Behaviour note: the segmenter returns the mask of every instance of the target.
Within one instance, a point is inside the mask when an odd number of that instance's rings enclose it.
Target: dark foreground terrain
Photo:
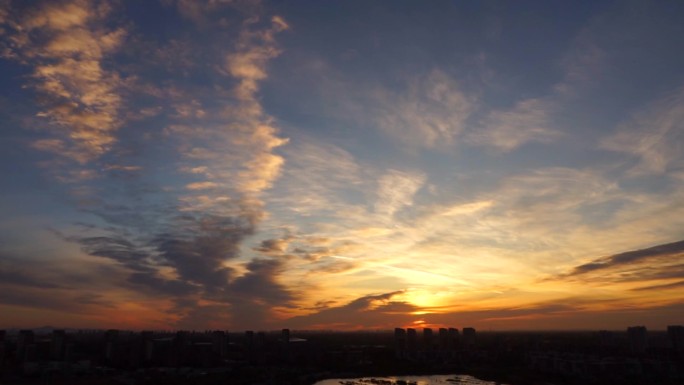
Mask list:
[[[473,329],[397,329],[393,331],[342,332],[298,331],[228,333],[224,331],[189,332],[185,331],[154,331],[134,332],[114,330],[54,330],[50,328],[0,331],[0,384],[311,384],[323,378],[347,378],[368,376],[457,373],[514,385],[549,384],[684,384],[684,356],[682,326],[674,326],[665,331],[648,332],[642,327],[629,328],[626,332],[477,332]]]

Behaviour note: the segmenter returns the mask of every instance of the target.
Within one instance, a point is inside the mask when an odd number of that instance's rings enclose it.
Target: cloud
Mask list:
[[[132,272],[128,278],[127,281],[135,286],[141,286],[148,291],[156,292],[165,296],[178,297],[185,297],[196,294],[201,290],[200,286],[180,280],[174,279],[166,279],[161,277],[153,270],[146,272]]]
[[[439,70],[435,70],[426,75],[412,80],[405,91],[399,92],[392,92],[388,90],[376,90],[374,107],[371,113],[378,127],[389,136],[398,140],[411,148],[443,148],[454,144],[466,127],[466,123],[475,107],[475,99],[463,93],[457,82],[445,73]]]
[[[511,151],[526,143],[535,142],[548,143],[561,136],[561,132],[551,128],[549,116],[554,106],[547,100],[541,99],[527,99],[519,102],[512,109],[504,111],[496,110],[489,113],[481,122],[481,128],[471,132],[468,136],[468,142],[473,144],[494,147],[506,152]]]
[[[125,29],[108,27],[107,19],[111,11],[107,3],[79,0],[46,2],[22,12],[12,12],[9,23],[12,57],[33,68],[30,85],[42,96],[43,109],[37,115],[49,121],[58,138],[38,140],[33,146],[38,149],[51,152],[82,164],[86,164],[108,152],[116,141],[115,133],[122,124],[121,110],[124,102],[120,91],[123,81],[117,72],[107,68],[106,61],[122,44],[127,34]]]
[[[658,291],[663,290],[678,289],[684,287],[684,281],[678,281],[670,283],[640,287],[633,289],[635,291]]]
[[[354,329],[365,327],[391,327],[405,323],[410,318],[409,313],[417,308],[409,303],[401,301],[392,301],[393,298],[402,295],[403,291],[386,292],[388,293],[368,295],[355,299],[344,305],[336,307],[328,307],[311,314],[289,318],[283,322],[290,327],[299,328],[306,328],[313,327],[325,329],[327,328]],[[388,314],[398,313],[403,313],[403,317],[389,317]],[[403,319],[399,322],[397,318]]]
[[[386,174],[382,176],[378,182],[377,199],[375,206],[375,212],[391,217],[404,207],[412,205],[414,196],[425,182],[426,178],[422,173],[411,173],[394,170],[389,170]]]
[[[117,171],[130,172],[134,172],[142,170],[141,166],[126,165],[112,164],[107,164],[102,168],[106,171]]]
[[[90,255],[110,259],[117,262],[135,271],[146,272],[152,271],[152,268],[148,253],[141,251],[139,247],[121,236],[91,236],[85,237],[69,236],[65,239],[77,243],[81,246],[83,251]]]
[[[577,266],[570,272],[570,276],[583,274],[599,270],[622,267],[631,264],[665,256],[674,257],[684,253],[684,240],[676,242],[654,246],[649,248],[629,251],[597,259],[591,262]]]
[[[275,34],[288,29],[289,27],[282,18],[275,16],[271,18],[271,28],[257,31],[256,32],[245,29],[238,40],[237,50],[231,53],[226,56],[226,69],[234,78],[239,79],[239,84],[236,89],[236,96],[241,100],[249,103],[254,107],[251,111],[256,111],[259,109],[253,97],[258,89],[258,82],[264,80],[267,76],[265,68],[266,63],[271,59],[279,55],[280,51],[274,44]]]
[[[282,18],[274,17],[266,24],[255,18],[222,33],[231,44],[221,45],[220,52],[205,53],[216,60],[210,67],[217,84],[202,90],[181,83],[171,86],[175,90],[154,95],[165,108],[160,112],[169,123],[162,133],[151,132],[150,138],[164,140],[160,156],[170,156],[174,163],[172,171],[190,179],[181,178],[152,163],[143,168],[127,166],[103,166],[110,171],[162,172],[165,176],[164,185],[147,185],[137,178],[132,178],[123,185],[116,183],[116,190],[90,190],[83,199],[91,199],[87,210],[105,223],[87,230],[89,234],[65,237],[78,245],[89,255],[104,258],[123,271],[119,291],[138,293],[139,298],[155,299],[169,324],[195,327],[208,323],[246,327],[270,320],[276,308],[291,306],[298,293],[279,281],[288,259],[259,259],[241,250],[245,240],[253,234],[266,215],[262,196],[279,177],[284,158],[273,151],[288,141],[280,137],[274,119],[264,112],[258,94],[259,84],[267,75],[267,62],[280,53],[275,42],[275,34],[288,28]],[[128,165],[127,159],[116,153],[116,164]],[[179,106],[181,100],[192,100],[188,106]],[[266,242],[263,246],[277,247],[276,243]],[[55,148],[64,143],[47,142]]]
[[[571,97],[578,96],[579,91],[593,85],[600,79],[600,75],[607,69],[610,58],[605,48],[605,42],[601,41],[605,36],[604,32],[598,30],[607,26],[596,20],[581,30],[573,40],[570,48],[565,54],[561,61],[561,66],[564,71],[564,78],[554,86],[554,91],[560,96]]]
[[[164,5],[175,5],[179,14],[185,18],[193,22],[200,27],[206,27],[216,23],[220,26],[225,26],[230,23],[223,15],[221,11],[227,8],[236,10],[246,15],[260,15],[262,6],[261,1],[243,0],[213,0],[205,1],[183,0],[161,0]]]
[[[37,277],[22,270],[6,266],[5,262],[0,265],[0,281],[5,285],[13,285],[30,287],[44,289],[54,289],[61,288],[61,286],[50,282],[46,279]],[[7,288],[4,290],[11,290]]]
[[[684,140],[684,87],[683,87],[653,103],[641,111],[637,112],[633,117],[619,126],[614,134],[603,139],[600,143],[601,148],[630,155],[638,161],[630,168],[629,173],[634,176],[647,175],[657,175],[681,168],[684,164],[682,144]]]
[[[228,103],[217,103],[204,97],[208,101],[199,100],[200,104],[214,105],[214,108],[204,108],[205,114],[201,117],[176,117],[191,124],[175,124],[169,126],[167,132],[180,143],[180,150],[185,160],[181,170],[197,175],[202,175],[206,179],[186,185],[188,189],[203,193],[199,196],[186,195],[183,200],[197,209],[206,209],[212,197],[221,198],[229,196],[253,206],[254,211],[259,211],[261,203],[259,196],[271,187],[280,174],[284,161],[283,157],[274,153],[275,149],[286,144],[289,140],[278,136],[278,130],[272,118],[263,112],[257,93],[259,89],[259,82],[266,78],[267,62],[281,53],[275,43],[275,35],[288,27],[279,17],[273,17],[268,27],[260,28],[249,23],[243,26],[236,41],[234,50],[225,54],[223,66],[218,73],[235,81],[235,86],[228,92],[219,91],[217,97],[231,97]],[[231,181],[229,187],[224,181]],[[211,195],[206,191],[211,188]],[[215,204],[214,209],[220,206]]]
[[[186,188],[190,190],[202,190],[211,189],[219,186],[217,183],[209,181],[205,181],[203,182],[199,182],[191,183],[186,185]]]
[[[202,216],[183,221],[170,232],[155,235],[154,243],[161,258],[173,266],[182,280],[201,285],[209,292],[220,290],[227,284],[232,275],[232,269],[223,264],[228,260],[239,257],[239,245],[246,236],[253,234],[254,224],[248,213],[247,216],[239,217]]]
[[[254,249],[266,254],[271,254],[284,253],[286,250],[291,240],[291,237],[288,237],[280,239],[269,239],[263,240],[258,247]]]
[[[246,265],[247,272],[241,276],[232,281],[228,289],[231,296],[236,296],[239,298],[245,298],[258,303],[264,303],[273,306],[289,306],[294,298],[294,292],[277,281],[277,277],[282,271],[285,266],[283,259],[254,259]]]

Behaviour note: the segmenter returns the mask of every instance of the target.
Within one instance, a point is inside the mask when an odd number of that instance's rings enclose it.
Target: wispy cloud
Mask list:
[[[682,149],[680,144],[684,138],[684,88],[680,88],[671,94],[656,101],[619,126],[614,134],[603,139],[600,144],[601,148],[609,150],[628,154],[634,157],[637,161],[629,171],[633,176],[646,175],[656,175],[680,169],[683,165]]]
[[[413,197],[425,182],[426,176],[420,173],[409,173],[396,170],[389,170],[386,174],[382,176],[378,182],[377,199],[375,206],[375,211],[381,214],[391,216],[406,206],[411,206],[413,203]]]
[[[4,20],[9,29],[7,34],[9,55],[32,68],[31,85],[41,94],[43,107],[38,115],[47,119],[53,127],[56,138],[36,140],[34,147],[41,150],[52,152],[80,163],[85,164],[101,156],[110,150],[116,141],[115,131],[122,125],[121,109],[124,103],[121,90],[124,79],[106,62],[122,44],[128,32],[123,28],[114,28],[104,22],[112,10],[107,3],[74,0],[43,3],[38,7],[22,12],[23,7],[18,7]]]
[[[375,109],[371,112],[378,127],[389,136],[398,140],[410,148],[441,148],[455,144],[466,127],[466,123],[475,106],[475,100],[472,95],[464,93],[457,81],[441,70],[435,70],[427,74],[410,80],[406,89],[399,92],[394,92],[387,90],[376,91]]]
[[[504,151],[511,151],[526,143],[533,142],[548,143],[560,137],[561,133],[551,127],[550,115],[554,109],[553,105],[550,101],[541,99],[528,99],[518,102],[511,110],[496,110],[489,113],[481,122],[482,128],[471,132],[468,137],[468,141],[473,144],[494,147]]]

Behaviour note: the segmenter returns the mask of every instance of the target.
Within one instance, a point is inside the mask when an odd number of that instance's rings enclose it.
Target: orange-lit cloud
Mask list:
[[[12,56],[32,67],[31,85],[44,96],[44,105],[38,115],[48,120],[53,127],[58,139],[37,140],[34,145],[38,149],[54,153],[84,164],[108,152],[116,141],[115,132],[122,124],[121,111],[123,100],[120,91],[123,81],[116,71],[106,68],[105,59],[121,46],[127,32],[122,28],[108,28],[103,23],[111,11],[109,5],[103,2],[73,1],[45,3],[41,6],[23,14],[16,14],[9,24]]]

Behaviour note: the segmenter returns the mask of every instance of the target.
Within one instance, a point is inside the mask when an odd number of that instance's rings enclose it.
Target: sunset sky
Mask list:
[[[473,326],[482,330],[539,329],[622,329],[634,324],[657,330],[684,320],[684,1],[207,1],[18,1],[0,1],[0,328],[45,326],[138,329],[349,329],[406,326]]]

